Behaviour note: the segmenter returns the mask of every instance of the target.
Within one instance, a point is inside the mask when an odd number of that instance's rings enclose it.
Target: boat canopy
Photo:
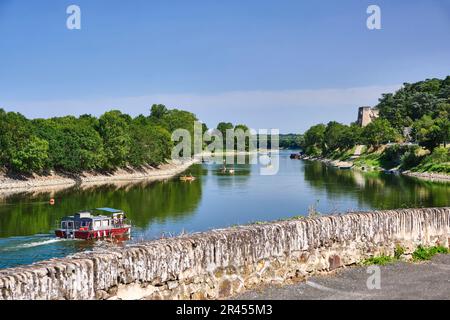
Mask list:
[[[109,213],[121,213],[124,211],[112,208],[97,208],[94,210],[101,211]]]

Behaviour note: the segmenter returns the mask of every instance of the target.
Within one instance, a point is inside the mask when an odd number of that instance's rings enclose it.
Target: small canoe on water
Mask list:
[[[180,179],[182,181],[186,181],[184,182],[191,181],[195,181],[196,179],[195,177],[191,176],[181,176]]]

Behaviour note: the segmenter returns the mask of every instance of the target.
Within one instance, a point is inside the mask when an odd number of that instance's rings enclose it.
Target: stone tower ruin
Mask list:
[[[368,106],[359,107],[358,118],[357,122],[359,126],[364,127],[366,126],[379,117],[379,110],[375,108],[372,108]]]

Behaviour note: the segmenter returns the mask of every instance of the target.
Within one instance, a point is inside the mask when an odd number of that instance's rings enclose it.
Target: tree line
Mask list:
[[[354,123],[347,125],[332,121],[327,124],[318,124],[313,126],[305,132],[301,139],[301,146],[306,154],[314,156],[326,156],[338,150],[347,150],[357,145],[365,145],[375,148],[390,142],[405,142],[404,128],[409,128],[410,139],[432,152],[437,147],[448,142],[450,138],[450,75],[443,79],[432,79],[419,82],[413,84],[405,83],[403,87],[395,93],[383,94],[376,107],[379,111],[379,117],[364,128]]]
[[[172,133],[177,129],[185,129],[194,137],[195,123],[199,121],[194,113],[177,109],[168,109],[165,105],[156,104],[151,107],[149,116],[141,115],[134,118],[117,110],[109,111],[97,118],[91,115],[57,117],[46,119],[28,119],[19,113],[0,110],[0,168],[12,173],[26,174],[35,173],[47,173],[52,170],[60,172],[73,173],[79,173],[85,171],[109,171],[119,168],[129,166],[137,168],[146,165],[156,166],[170,159],[174,143],[171,138]],[[235,133],[248,131],[248,127],[242,124],[236,125],[226,122],[220,122],[215,130],[220,132],[225,139],[227,129],[232,129]],[[249,137],[245,137],[245,149],[249,150]],[[202,133],[209,131],[207,125],[202,123]],[[238,149],[238,138],[234,137],[234,149]],[[224,141],[224,150],[226,146]]]
[[[73,173],[92,170],[109,170],[130,165],[136,167],[144,165],[157,165],[162,163],[170,157],[173,144],[171,140],[171,132],[178,128],[185,129],[193,133],[196,116],[189,112],[177,109],[169,110],[163,105],[153,105],[149,116],[140,115],[134,118],[117,110],[107,112],[97,118],[90,115],[83,115],[79,117],[70,116],[46,119],[28,119],[19,113],[5,111],[0,108],[0,166],[11,172],[18,173],[40,173],[51,170]]]

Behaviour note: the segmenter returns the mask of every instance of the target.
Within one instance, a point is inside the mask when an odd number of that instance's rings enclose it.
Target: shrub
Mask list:
[[[445,254],[449,253],[449,249],[443,246],[427,247],[420,246],[414,251],[413,255],[413,259],[416,261],[430,260],[434,255],[439,254]]]
[[[400,167],[404,170],[410,169],[419,165],[424,158],[424,156],[423,155],[419,155],[418,152],[420,149],[418,146],[415,150],[411,148],[411,149],[405,152],[400,158]]]
[[[394,255],[395,259],[400,259],[405,252],[405,250],[402,246],[398,245],[397,245],[394,251]]]
[[[379,256],[373,257],[367,259],[362,262],[363,265],[385,265],[394,262],[395,260],[393,257],[384,255]]]
[[[449,162],[450,160],[450,149],[442,147],[438,147],[440,148],[435,148],[435,149],[432,154],[427,157],[425,161],[427,162],[438,163],[442,163]]]
[[[450,174],[450,149],[445,148],[441,147],[434,150],[432,154],[424,158],[420,164],[414,168],[415,171],[428,172],[437,172]]]
[[[381,158],[380,158],[382,165],[386,168],[390,168],[398,166],[404,170],[412,168],[418,166],[424,158],[424,156],[420,154],[421,148],[416,145],[393,145],[387,148],[386,148]]]

